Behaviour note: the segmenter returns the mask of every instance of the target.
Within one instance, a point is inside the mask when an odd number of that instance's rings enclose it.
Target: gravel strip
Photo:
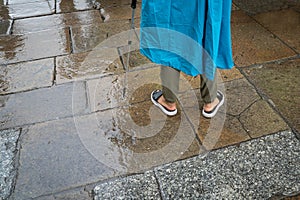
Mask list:
[[[300,143],[290,131],[280,133],[253,140],[243,143],[239,146],[234,146],[211,152],[205,157],[197,157],[157,168],[156,171],[158,179],[164,199],[267,199],[276,195],[284,195],[289,196],[300,192]]]
[[[135,175],[115,180],[105,183],[99,185],[94,188],[95,200],[114,199],[160,199],[159,189],[155,179],[154,172],[149,171],[143,174]]]
[[[13,182],[16,174],[15,163],[15,155],[17,148],[17,142],[20,134],[20,130],[3,130],[5,131],[0,131],[0,152],[1,150],[0,157],[0,198],[1,200],[6,198],[9,196],[13,186]]]

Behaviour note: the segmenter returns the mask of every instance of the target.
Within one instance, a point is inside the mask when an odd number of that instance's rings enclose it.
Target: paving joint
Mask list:
[[[198,135],[196,130],[195,129],[194,125],[191,120],[186,113],[185,108],[184,110],[184,106],[180,105],[181,109],[181,111],[185,116],[185,117],[187,120],[189,124],[189,125],[191,128],[197,141],[200,146],[203,146],[203,144],[200,138],[199,139],[199,135]]]
[[[236,66],[237,69],[242,73],[244,70],[249,69],[258,68],[262,66],[263,65],[279,63],[283,63],[289,61],[296,60],[300,58],[300,54],[296,54],[298,55],[294,55],[289,57],[281,58],[274,60],[269,61],[265,61],[262,63],[257,63],[246,66]],[[242,74],[246,77],[247,77],[244,73]]]
[[[161,200],[165,200],[164,199],[162,192],[162,188],[160,183],[158,179],[157,173],[156,172],[154,168],[153,171],[156,183],[158,188],[157,188],[159,192],[159,197],[160,195]]]
[[[68,27],[68,31],[69,35],[68,33],[69,38],[70,52],[68,55],[75,53],[74,52],[74,43],[72,35],[73,35],[71,27]]]
[[[9,197],[11,197],[13,193],[13,192],[15,189],[16,185],[19,175],[19,170],[18,170],[21,165],[20,162],[20,155],[22,148],[22,138],[24,134],[23,132],[23,128],[18,128],[20,132],[19,137],[17,141],[17,151],[16,151],[14,159],[15,159],[16,174],[14,178],[14,183],[13,181],[12,188],[13,188],[9,195]],[[1,131],[3,131],[2,129]]]

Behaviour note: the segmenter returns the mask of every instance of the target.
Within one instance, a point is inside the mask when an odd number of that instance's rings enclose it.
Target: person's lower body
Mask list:
[[[151,99],[153,103],[157,106],[166,114],[170,116],[176,115],[177,111],[176,106],[176,95],[178,92],[179,87],[179,83],[180,71],[177,70],[171,67],[162,66],[161,69],[162,90],[153,91],[151,95]],[[200,75],[201,82],[200,87],[200,91],[201,95],[204,105],[202,110],[202,114],[204,117],[211,118],[215,116],[219,108],[223,105],[224,101],[224,96],[221,92],[217,90],[217,79],[215,75],[214,80],[209,80],[204,75]]]

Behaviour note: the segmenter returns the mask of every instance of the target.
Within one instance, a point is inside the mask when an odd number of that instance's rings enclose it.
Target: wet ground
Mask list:
[[[199,79],[181,75],[179,99],[179,114],[173,118],[166,117],[148,100],[152,89],[160,88],[159,67],[143,57],[138,51],[139,33],[140,0],[135,13],[135,30],[131,30],[131,17],[130,0],[99,1],[110,17],[105,23],[98,9],[93,9],[93,1],[51,0],[0,0],[0,151],[0,199],[78,199],[135,198],[174,199],[181,198],[214,199],[222,198],[235,199],[297,199],[300,192],[300,134],[300,81],[300,3],[296,0],[241,1],[234,0],[232,19],[233,54],[236,67],[231,70],[218,72],[219,88],[226,94],[226,104],[212,121],[200,116],[202,103],[199,92]]]

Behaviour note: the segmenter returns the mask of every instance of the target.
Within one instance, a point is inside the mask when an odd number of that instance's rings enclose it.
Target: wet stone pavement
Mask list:
[[[218,71],[218,87],[227,95],[225,104],[213,120],[204,119],[200,114],[202,103],[199,92],[199,78],[181,75],[178,99],[179,114],[174,117],[166,117],[152,104],[149,98],[151,91],[160,87],[160,68],[138,53],[139,35],[140,0],[135,13],[135,30],[131,30],[131,12],[129,0],[100,0],[101,5],[109,15],[104,22],[99,11],[93,8],[93,0],[0,0],[0,191],[0,200],[36,199],[40,200],[69,199],[83,200],[92,199],[300,199],[300,108],[299,104],[300,84],[300,2],[296,0],[285,0],[249,1],[233,0],[231,23],[232,27],[233,55],[236,66],[232,70]]]

